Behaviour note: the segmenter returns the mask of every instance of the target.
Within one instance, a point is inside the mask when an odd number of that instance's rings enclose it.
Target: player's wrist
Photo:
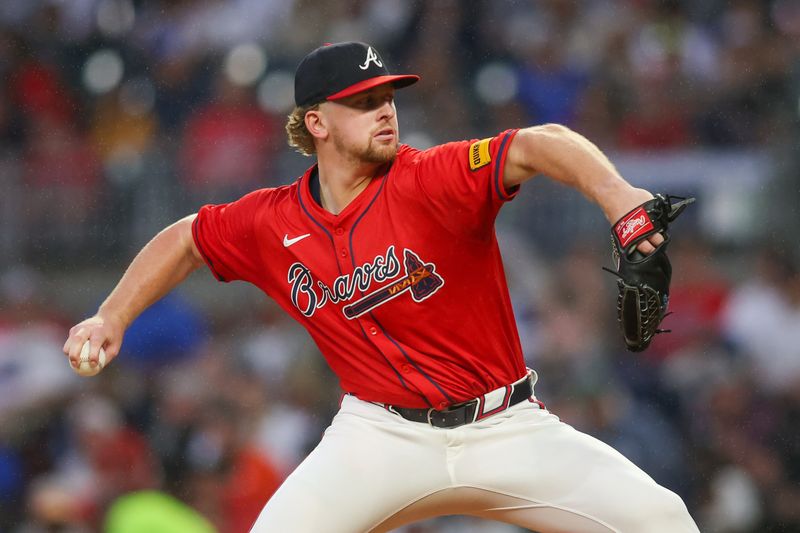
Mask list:
[[[636,188],[625,182],[621,182],[607,191],[598,202],[608,221],[613,224],[615,223],[635,208],[654,197],[649,191],[640,188]]]
[[[113,329],[126,330],[131,321],[122,311],[106,305],[104,303],[97,311],[96,316],[103,320],[104,325],[110,326]]]

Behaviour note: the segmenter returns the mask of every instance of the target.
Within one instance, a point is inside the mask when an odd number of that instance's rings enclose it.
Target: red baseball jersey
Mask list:
[[[338,216],[326,211],[313,199],[309,183],[317,167],[313,167],[291,185],[257,190],[230,204],[202,206],[193,225],[194,241],[212,272],[221,281],[243,280],[255,284],[307,329],[337,377],[343,390],[365,400],[407,407],[433,407],[438,409],[473,398],[524,377],[526,370],[494,228],[495,219],[500,207],[517,193],[505,190],[502,182],[506,153],[517,130],[508,130],[493,138],[449,143],[421,151],[402,144],[386,174],[375,178]]]

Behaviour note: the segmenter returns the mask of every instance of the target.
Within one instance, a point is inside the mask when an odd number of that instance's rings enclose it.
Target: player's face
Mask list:
[[[396,155],[398,146],[398,126],[394,101],[394,86],[385,84],[334,102],[329,102],[326,110],[330,116],[329,128],[334,145],[340,153],[363,162],[381,164],[392,161]]]

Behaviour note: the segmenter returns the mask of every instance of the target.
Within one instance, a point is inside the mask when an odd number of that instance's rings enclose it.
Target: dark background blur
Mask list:
[[[289,150],[282,127],[292,106],[294,67],[303,55],[326,41],[363,40],[375,45],[394,71],[419,73],[423,81],[397,97],[402,141],[421,148],[451,140],[486,137],[508,128],[559,121],[584,134],[604,150],[631,183],[650,189],[699,198],[675,225],[670,328],[644,355],[625,353],[614,318],[615,282],[599,268],[610,264],[608,226],[599,209],[574,192],[544,179],[533,180],[501,214],[498,229],[526,359],[541,374],[536,393],[561,419],[617,448],[661,483],[682,495],[703,532],[800,532],[800,270],[798,264],[800,97],[800,1],[357,0],[316,2],[309,0],[3,0],[0,4],[0,532],[22,533],[106,531],[136,533],[136,518],[186,504],[200,514],[182,530],[244,532],[277,485],[317,442],[337,407],[339,387],[306,335],[252,286],[218,284],[204,269],[144,314],[129,330],[121,356],[96,379],[75,377],[60,350],[70,326],[93,313],[134,255],[159,229],[209,203],[230,201],[249,189],[291,183],[312,161]],[[517,531],[509,526],[459,518],[445,518],[406,528],[407,532]]]

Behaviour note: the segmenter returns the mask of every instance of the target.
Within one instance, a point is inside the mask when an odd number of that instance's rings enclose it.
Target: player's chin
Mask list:
[[[392,162],[397,155],[398,147],[398,142],[395,140],[387,143],[379,142],[373,142],[364,155],[364,159],[372,163],[382,164]]]

